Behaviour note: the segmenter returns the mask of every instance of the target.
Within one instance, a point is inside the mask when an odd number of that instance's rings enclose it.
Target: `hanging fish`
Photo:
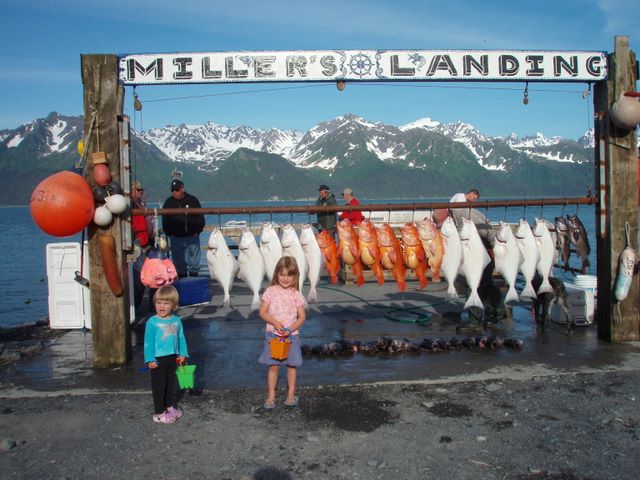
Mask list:
[[[313,228],[310,224],[303,224],[301,230],[300,241],[308,268],[307,274],[310,284],[310,288],[307,297],[308,302],[317,303],[318,300],[316,286],[319,280],[322,263],[323,259],[323,255],[316,239]]]
[[[369,266],[376,276],[378,285],[384,284],[384,275],[381,263],[381,256],[376,231],[374,226],[367,218],[359,224],[357,234],[358,238],[358,242],[361,258],[363,264]]]
[[[413,270],[419,281],[419,287],[424,288],[429,284],[426,276],[427,266],[427,259],[415,223],[407,223],[401,227],[402,243],[404,247],[403,258],[406,267]]]
[[[223,301],[222,306],[230,306],[230,291],[233,285],[233,281],[237,274],[239,269],[239,264],[235,257],[231,252],[222,233],[219,229],[214,227],[208,241],[208,248],[206,255],[210,277],[218,281],[223,289]]]
[[[279,238],[274,226],[271,222],[263,222],[261,232],[259,246],[260,251],[264,260],[266,274],[269,281],[273,280],[274,271],[277,263],[282,256],[283,249]]]
[[[300,240],[293,225],[288,224],[283,227],[282,239],[281,241],[283,249],[283,255],[293,257],[297,262],[300,274],[299,281],[299,291],[302,292],[305,279],[307,276],[308,266]]]
[[[463,259],[462,246],[458,231],[455,225],[453,218],[449,215],[444,221],[440,231],[442,233],[444,241],[444,252],[442,266],[442,272],[445,276],[448,282],[447,296],[452,299],[457,299],[459,296],[455,288],[454,283],[462,264]]]
[[[465,276],[471,292],[463,308],[466,309],[473,307],[484,309],[484,306],[477,292],[484,270],[491,260],[473,222],[462,216],[463,224],[460,234],[460,238],[462,246],[463,260],[461,270]]]
[[[582,274],[587,274],[590,266],[589,256],[591,251],[586,230],[583,224],[577,215],[568,216],[567,223],[570,230],[570,236],[569,236],[571,243],[575,246],[576,254],[582,259]]]
[[[349,220],[345,219],[337,223],[339,241],[338,248],[338,254],[344,263],[350,265],[356,278],[357,287],[364,284],[364,274],[363,276],[364,267],[361,261],[357,235],[353,226]]]
[[[525,286],[520,294],[520,298],[525,297],[532,299],[537,297],[532,285],[532,281],[536,271],[540,254],[532,231],[526,219],[521,219],[515,234],[518,245],[523,255],[524,260],[521,265],[520,268],[525,280]]]
[[[397,283],[398,291],[405,291],[407,287],[405,279],[406,273],[406,269],[403,258],[402,247],[392,227],[388,224],[384,224],[376,228],[376,232],[380,251],[381,260],[381,264],[383,268],[391,271]]]
[[[539,253],[539,259],[536,265],[536,269],[542,278],[542,282],[536,293],[539,295],[545,293],[552,293],[553,289],[549,281],[549,276],[554,263],[555,245],[552,239],[547,225],[545,220],[536,218],[533,233],[534,237]]]
[[[254,236],[249,228],[244,228],[240,240],[238,247],[239,252],[238,257],[238,262],[239,266],[238,277],[246,283],[253,293],[253,297],[250,309],[255,310],[260,307],[260,300],[259,293],[265,274],[265,268],[263,260]]]
[[[563,269],[568,272],[569,269],[569,262],[571,253],[570,250],[570,237],[569,226],[565,217],[561,216],[555,218],[555,224],[557,236],[557,244],[563,263]]]
[[[493,250],[493,254],[495,262],[495,270],[501,274],[508,286],[508,290],[504,302],[507,303],[518,302],[519,298],[515,286],[517,275],[524,258],[518,246],[510,225],[500,220],[500,228],[496,234]]]
[[[338,249],[333,236],[329,230],[323,230],[316,235],[317,241],[323,255],[326,269],[330,277],[331,284],[337,284],[337,276],[340,269],[340,262],[338,256]]]
[[[440,282],[440,273],[444,252],[444,242],[442,234],[437,228],[435,224],[432,220],[426,218],[416,223],[420,239],[423,245],[432,274],[432,281],[436,282]]]

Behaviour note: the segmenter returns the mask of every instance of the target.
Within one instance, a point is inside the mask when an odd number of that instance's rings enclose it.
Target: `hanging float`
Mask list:
[[[90,187],[86,180],[79,174],[67,171],[63,171],[49,176],[37,185],[30,198],[30,206],[31,214],[35,222],[44,232],[57,237],[66,237],[80,232],[92,221],[94,214],[94,198]]]

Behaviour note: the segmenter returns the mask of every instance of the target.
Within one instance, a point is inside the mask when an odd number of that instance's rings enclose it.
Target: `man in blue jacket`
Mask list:
[[[179,277],[198,276],[200,264],[200,243],[199,236],[205,225],[204,214],[180,214],[178,215],[163,215],[162,222],[163,231],[169,237],[171,257]],[[197,198],[185,191],[184,184],[181,180],[174,179],[171,184],[171,196],[165,200],[163,208],[201,208],[201,204]]]

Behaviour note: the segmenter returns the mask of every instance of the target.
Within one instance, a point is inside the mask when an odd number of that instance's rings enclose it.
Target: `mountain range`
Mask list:
[[[318,185],[328,183],[336,193],[349,186],[358,198],[376,200],[396,198],[448,198],[454,193],[477,187],[484,198],[519,198],[549,196],[558,197],[584,195],[594,182],[593,132],[589,131],[577,140],[541,135],[520,137],[515,134],[504,137],[488,137],[471,125],[461,122],[445,124],[426,118],[401,126],[374,123],[350,113],[318,124],[306,132],[273,128],[268,130],[244,126],[228,127],[209,122],[203,125],[172,125],[140,132],[132,131],[131,159],[133,176],[145,185],[148,201],[156,205],[168,196],[172,172],[180,171],[187,190],[204,201],[246,201],[308,199],[316,198]],[[11,130],[0,130],[0,205],[27,204],[32,191],[38,182],[55,172],[72,167],[78,161],[77,144],[82,137],[83,117],[66,116],[53,112],[47,116]]]

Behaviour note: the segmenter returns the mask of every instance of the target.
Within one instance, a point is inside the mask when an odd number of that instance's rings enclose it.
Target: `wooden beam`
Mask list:
[[[596,153],[596,176],[600,189],[600,212],[596,220],[598,257],[597,273],[598,277],[598,296],[597,311],[598,335],[600,339],[613,342],[637,341],[640,337],[640,316],[639,312],[640,292],[638,276],[634,276],[630,291],[626,300],[618,302],[613,294],[617,274],[619,257],[626,245],[625,224],[629,224],[631,231],[631,247],[637,250],[638,226],[638,166],[635,131],[616,127],[610,119],[609,112],[612,105],[624,91],[634,91],[637,79],[637,67],[635,55],[629,48],[628,36],[616,36],[615,41],[615,52],[609,55],[609,80],[596,84],[594,98]]]
[[[92,338],[93,342],[93,363],[95,367],[108,367],[126,364],[131,359],[131,351],[127,264],[122,248],[123,222],[115,219],[109,227],[101,228],[92,223],[88,227],[89,239]],[[87,179],[92,188],[94,187],[92,154],[99,151],[106,153],[111,179],[120,182],[120,142],[118,118],[123,112],[124,89],[118,82],[118,58],[114,55],[81,55],[82,79],[84,87],[84,132],[88,132],[95,115],[95,121],[91,138],[87,140],[90,155],[87,164]],[[98,239],[107,235],[114,236],[116,248],[116,265],[123,292],[121,296],[116,296],[108,284],[98,243]]]

